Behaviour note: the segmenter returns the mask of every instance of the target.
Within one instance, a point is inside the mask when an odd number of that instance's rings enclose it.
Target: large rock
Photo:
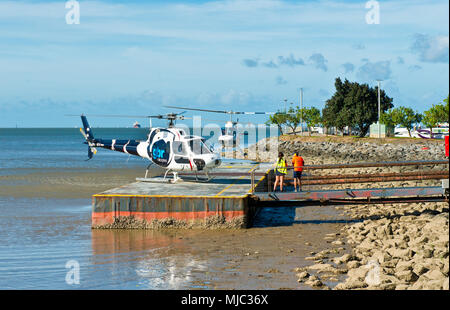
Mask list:
[[[439,280],[431,280],[424,283],[423,284],[423,289],[426,290],[441,290],[443,289],[443,285],[445,280],[443,279]]]
[[[308,272],[304,271],[299,273],[298,272],[297,276],[299,280],[303,280],[309,277],[311,275]]]
[[[413,269],[413,262],[408,260],[409,261],[399,261],[396,266],[395,269],[396,272],[408,271]]]
[[[449,290],[449,279],[448,277],[445,279],[444,280],[442,289],[445,290]]]
[[[402,259],[409,258],[413,256],[413,251],[409,249],[404,249],[390,248],[387,250],[389,254],[390,255],[395,258],[399,258]]]
[[[396,278],[397,278],[403,281],[410,283],[410,282],[414,282],[419,278],[415,273],[410,270],[403,270],[405,271],[398,272],[395,274]]]
[[[365,282],[360,280],[354,279],[350,279],[343,283],[339,283],[335,288],[337,290],[342,290],[355,289],[364,288],[368,286]]]
[[[347,274],[349,278],[361,280],[364,280],[369,270],[370,269],[366,266],[362,266],[354,269],[350,269]]]
[[[378,263],[382,264],[386,262],[391,260],[392,258],[391,254],[390,256],[386,251],[375,250],[373,253],[372,258],[373,259],[378,261]]]
[[[355,258],[354,257],[354,256],[350,254],[344,254],[343,256],[334,258],[333,261],[337,264],[347,263],[349,261]]]
[[[336,269],[330,264],[315,264],[313,265],[308,267],[309,270],[315,270],[319,273],[328,272],[332,273],[336,273]]]
[[[361,266],[360,262],[356,260],[352,260],[348,262],[347,261],[347,266],[350,270],[351,269],[357,268]]]
[[[432,280],[441,280],[447,277],[439,270],[433,269],[435,270],[430,270],[422,275],[421,278],[424,277],[427,279]]]
[[[413,269],[413,272],[419,276],[427,272],[429,269],[422,264],[420,263],[418,264],[416,264]]]

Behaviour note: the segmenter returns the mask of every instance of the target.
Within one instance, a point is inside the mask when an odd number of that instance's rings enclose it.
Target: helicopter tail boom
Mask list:
[[[85,138],[88,145],[88,160],[92,158],[97,152],[97,150],[94,146],[93,141],[94,141],[94,137],[91,129],[87,120],[86,116],[82,115],[81,114],[81,118],[83,125],[84,129],[80,128],[80,131]]]
[[[95,139],[89,124],[85,115],[81,115],[81,119],[83,124],[85,135],[86,133],[86,137],[85,137],[87,141]]]

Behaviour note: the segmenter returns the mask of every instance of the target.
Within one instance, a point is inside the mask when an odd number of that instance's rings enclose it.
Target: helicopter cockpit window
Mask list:
[[[225,135],[233,135],[233,131],[232,127],[229,127],[225,128]]]
[[[183,142],[178,141],[174,141],[172,145],[173,146],[173,150],[174,154],[181,155],[187,155],[187,151],[185,145],[184,146]]]
[[[210,150],[205,144],[202,140],[198,139],[194,140],[189,141],[189,143],[190,147],[194,154],[210,154],[211,152]]]

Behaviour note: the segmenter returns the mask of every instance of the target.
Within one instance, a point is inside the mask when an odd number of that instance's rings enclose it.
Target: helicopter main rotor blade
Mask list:
[[[182,116],[178,116],[180,115],[186,113],[184,112],[180,113],[163,115],[146,115],[148,116],[140,115],[114,115],[94,114],[89,114],[87,115],[83,114],[84,116],[95,117],[101,117],[122,118],[150,118],[165,119],[172,118],[183,119],[187,119],[189,118]],[[64,116],[77,116],[79,117],[81,115],[77,115],[67,114]]]
[[[237,114],[254,115],[269,115],[276,114],[276,112],[233,112],[233,114]]]
[[[169,108],[173,108],[180,109],[197,111],[210,112],[216,113],[233,114],[237,114],[256,115],[269,115],[276,114],[276,112],[256,112],[252,111],[248,112],[237,111],[233,111],[213,110],[206,109],[192,108],[180,107],[172,106],[163,106]]]
[[[84,116],[95,117],[102,117],[121,118],[157,118],[161,116],[159,115],[152,116],[136,115],[113,115],[95,114],[83,114]],[[81,115],[65,115],[68,116],[77,116],[79,117]]]
[[[187,110],[198,111],[208,112],[217,113],[223,113],[228,114],[233,113],[229,111],[213,110],[204,109],[192,108],[181,107],[169,106],[165,106],[163,107],[171,108]]]

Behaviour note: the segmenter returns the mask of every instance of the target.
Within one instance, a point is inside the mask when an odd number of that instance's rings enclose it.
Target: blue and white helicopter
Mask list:
[[[97,152],[97,148],[103,148],[137,156],[150,160],[145,176],[141,181],[152,181],[146,178],[150,167],[155,165],[165,170],[164,179],[166,182],[167,173],[173,172],[173,179],[168,181],[173,183],[180,180],[178,173],[183,171],[202,172],[206,174],[208,181],[210,178],[207,172],[221,165],[222,160],[219,154],[213,152],[211,148],[206,145],[205,139],[199,136],[188,135],[183,129],[177,128],[174,125],[175,120],[181,120],[185,119],[181,114],[171,113],[164,115],[145,116],[149,118],[166,119],[170,122],[168,128],[151,128],[146,141],[131,140],[107,139],[95,138],[92,130],[85,115],[81,115],[83,126],[80,130],[88,145],[88,160],[92,158]]]

